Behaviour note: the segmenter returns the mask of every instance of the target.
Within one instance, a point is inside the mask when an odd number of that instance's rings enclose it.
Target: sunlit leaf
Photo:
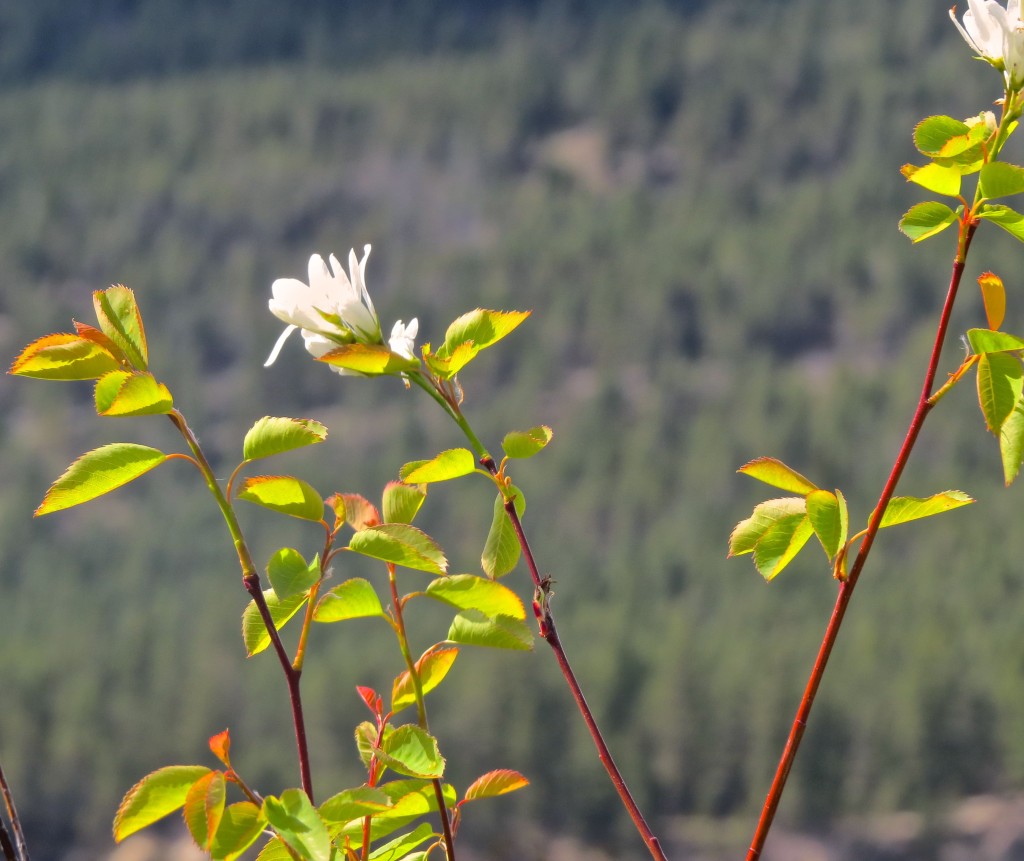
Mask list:
[[[64,333],[55,333],[43,337],[28,345],[14,361],[8,373],[28,377],[63,381],[96,379],[119,367],[119,363],[113,354],[94,342],[74,334]]]
[[[410,856],[411,851],[425,842],[437,836],[433,831],[432,827],[427,823],[422,823],[412,832],[390,841],[372,852],[369,857],[370,861],[399,861]]]
[[[210,856],[216,861],[234,861],[242,856],[261,834],[266,823],[260,807],[250,801],[242,801],[227,806],[223,812],[219,827],[209,848]]]
[[[491,523],[481,558],[481,565],[488,577],[497,578],[504,576],[514,569],[520,557],[521,547],[518,537],[507,513],[503,496],[499,492],[494,503]],[[521,519],[526,509],[525,498],[519,488],[511,487],[510,492],[514,494],[514,506],[518,515]]]
[[[114,819],[113,830],[114,839],[118,842],[183,807],[188,791],[198,780],[211,773],[211,769],[203,766],[168,766],[148,774],[132,787],[124,797]]]
[[[337,494],[332,497],[334,507],[339,516],[341,522],[347,523],[354,531],[358,532],[368,527],[379,525],[382,521],[378,509],[364,497],[358,494]]]
[[[755,566],[764,578],[769,581],[779,574],[799,552],[813,533],[813,528],[807,516],[795,515],[777,520],[764,534],[757,543],[753,552]]]
[[[139,370],[146,370],[148,366],[148,349],[142,321],[133,292],[123,285],[116,285],[106,290],[93,292],[93,303],[100,330],[125,353],[133,367]]]
[[[530,458],[546,447],[553,438],[553,430],[549,427],[543,425],[531,428],[526,431],[512,431],[507,434],[502,443],[502,447],[506,455],[511,458]]]
[[[533,645],[533,634],[523,620],[507,616],[490,617],[478,610],[467,610],[459,613],[453,621],[447,636],[448,641],[459,644],[515,650],[531,650]]]
[[[352,578],[333,588],[323,595],[317,604],[313,617],[315,621],[325,623],[342,621],[350,619],[379,616],[386,617],[382,605],[372,585],[367,580],[360,578]]]
[[[173,399],[167,387],[158,381],[148,372],[131,372],[116,370],[106,374],[97,381],[94,397],[97,414],[106,417],[125,417],[164,414],[171,412],[173,405]]]
[[[415,461],[404,465],[399,474],[402,481],[412,484],[440,482],[460,477],[474,472],[478,466],[475,457],[468,449],[460,448],[442,452],[432,459],[425,461]]]
[[[225,730],[212,736],[208,741],[208,745],[211,751],[226,767],[230,768],[230,746],[231,742],[229,730]]]
[[[396,728],[393,732],[386,736],[380,748],[375,752],[378,760],[397,773],[407,776],[433,779],[443,776],[445,762],[439,751],[436,739],[419,726],[408,724]]]
[[[249,655],[252,656],[266,649],[272,642],[255,601],[250,601],[243,613],[242,624],[243,640]],[[297,594],[285,599],[279,599],[272,589],[267,589],[263,594],[276,629],[280,630],[298,611],[306,602],[308,596],[304,593]]]
[[[463,801],[470,801],[478,799],[498,796],[526,787],[530,783],[523,775],[516,771],[509,769],[501,769],[488,772],[474,781],[466,791]]]
[[[518,595],[497,581],[468,574],[458,574],[434,580],[428,585],[425,594],[459,609],[477,609],[490,616],[505,615],[520,619],[526,619],[525,609]]]
[[[977,386],[980,406],[988,428],[993,433],[998,435],[1000,429],[1024,391],[1024,368],[1019,357],[1011,353],[1001,352],[983,353],[977,363]]]
[[[1018,475],[1022,461],[1024,461],[1024,402],[1018,401],[1014,406],[1013,410],[1003,423],[999,432],[1000,444],[1000,450],[1004,473],[1004,479],[1006,486],[1010,485]]]
[[[281,548],[272,555],[267,566],[267,574],[272,588],[279,599],[285,599],[297,594],[305,594],[320,578],[321,574],[318,556],[308,564],[299,552],[292,548]]]
[[[405,567],[437,574],[444,574],[447,568],[447,561],[440,547],[427,535],[411,525],[399,523],[391,523],[366,528],[354,534],[347,549],[376,559]]]
[[[946,167],[931,161],[922,167],[909,164],[902,165],[901,173],[909,181],[915,183],[930,191],[939,194],[955,197],[960,195],[961,177],[960,172],[950,167]]]
[[[387,346],[383,345],[353,343],[340,346],[319,357],[319,361],[369,376],[398,373],[413,370],[420,366],[419,360],[409,359],[390,350]]]
[[[476,309],[461,316],[450,325],[446,333],[444,344],[436,351],[439,357],[446,358],[462,345],[471,341],[475,353],[485,349],[506,336],[516,328],[529,316],[531,312],[505,311],[497,311],[481,309]]]
[[[817,490],[810,493],[806,498],[808,518],[829,559],[833,559],[841,546],[845,543],[847,526],[845,516],[845,506],[841,505],[837,495],[824,490]]]
[[[39,516],[68,508],[91,500],[126,484],[163,463],[168,456],[156,449],[142,445],[127,443],[113,443],[101,447],[83,455],[71,464],[65,472],[50,488],[34,514]]]
[[[976,355],[988,352],[996,352],[1024,350],[1024,340],[1010,334],[986,329],[975,328],[968,330],[967,335],[971,348]]]
[[[246,434],[243,443],[243,460],[253,460],[270,456],[325,441],[328,432],[325,426],[315,420],[265,416],[258,420]]]
[[[756,506],[751,516],[737,524],[729,538],[729,556],[742,555],[753,551],[758,542],[775,523],[782,519],[806,514],[806,500],[802,497],[788,497],[764,501]]]
[[[986,204],[979,208],[978,215],[979,217],[993,222],[1019,240],[1024,241],[1024,216],[1007,206],[999,204]]]
[[[306,520],[317,522],[324,518],[324,503],[315,489],[306,482],[291,476],[274,476],[264,475],[246,478],[237,494],[237,498],[251,502],[283,514]]]
[[[393,806],[371,818],[371,841],[377,841],[404,827],[423,815],[438,811],[433,782],[420,779],[401,779],[380,784],[378,788],[388,796]],[[363,821],[357,818],[337,831],[335,836],[348,839],[353,848],[361,848]],[[456,792],[450,784],[444,783],[442,787],[445,806],[450,808],[456,805]]]
[[[899,229],[914,242],[921,241],[937,234],[952,224],[957,221],[957,213],[944,204],[936,201],[929,201],[917,204],[909,209],[901,218],[899,224]]]
[[[365,786],[345,790],[336,794],[320,805],[319,810],[321,817],[328,826],[345,823],[357,818],[382,812],[390,808],[393,802],[381,789]]]
[[[415,663],[420,679],[422,692],[424,696],[438,686],[447,674],[458,655],[458,648],[442,648],[428,651]],[[395,678],[392,693],[391,711],[396,713],[402,709],[415,703],[415,689],[409,672],[405,671]]]
[[[979,176],[979,187],[983,197],[990,199],[1014,195],[1024,192],[1024,168],[1002,161],[994,161],[986,164],[981,168]]]
[[[269,824],[283,841],[304,858],[310,861],[330,861],[332,853],[330,836],[324,823],[304,792],[298,789],[285,789],[279,799],[269,795],[263,801],[263,813]]]
[[[472,342],[464,342],[457,347],[444,358],[439,357],[429,352],[429,345],[424,346],[424,360],[431,372],[440,378],[447,380],[452,378],[477,355],[478,350]]]
[[[891,499],[882,518],[880,528],[888,527],[952,510],[973,503],[973,499],[962,491],[950,490],[926,498],[904,497],[895,497]]]
[[[411,523],[421,507],[426,497],[426,489],[420,486],[402,482],[392,481],[387,484],[384,491],[382,508],[383,512],[383,519],[385,523]]]
[[[802,475],[775,458],[767,457],[762,457],[751,461],[740,468],[737,472],[744,474],[768,484],[790,492],[806,494],[817,489],[815,485]]]
[[[224,772],[214,771],[197,780],[189,790],[186,796],[183,812],[185,822],[196,844],[204,850],[208,849],[219,826],[224,812],[226,795],[226,785]]]
[[[288,849],[280,838],[276,836],[264,844],[255,861],[295,861],[294,855]]]
[[[955,154],[959,146],[968,147],[967,136],[971,128],[963,122],[948,116],[930,116],[918,123],[913,134],[915,146],[923,154],[929,156],[950,156]]]
[[[998,330],[1002,323],[1005,315],[1006,303],[1005,289],[1001,277],[991,272],[987,272],[978,277],[978,282],[983,300],[987,323],[990,330]]]

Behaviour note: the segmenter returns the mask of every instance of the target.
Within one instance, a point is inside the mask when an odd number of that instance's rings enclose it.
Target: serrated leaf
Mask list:
[[[1006,486],[1010,486],[1017,476],[1024,457],[1024,401],[1018,401],[1013,410],[1001,427],[999,435],[1000,443],[1000,451],[1004,474],[1004,479]]]
[[[818,489],[811,481],[776,458],[766,457],[760,457],[749,462],[736,471],[775,487],[791,492],[806,494]]]
[[[959,171],[951,167],[943,166],[933,161],[923,166],[917,166],[910,164],[906,164],[901,167],[901,173],[907,180],[935,193],[955,197],[960,196],[961,176]]]
[[[268,796],[263,801],[263,813],[269,824],[283,841],[304,858],[310,861],[330,861],[332,853],[330,836],[324,823],[304,792],[299,789],[286,789],[279,798]]]
[[[354,735],[358,753],[365,767],[369,768],[371,761],[377,752],[377,744],[378,730],[375,724],[369,721],[364,721],[356,726]],[[384,730],[385,734],[394,730],[389,724]]]
[[[281,838],[275,836],[264,845],[257,857],[255,861],[295,861],[294,856],[280,839]]]
[[[39,516],[68,508],[91,500],[116,489],[130,482],[163,463],[167,457],[162,451],[146,446],[128,443],[113,443],[101,447],[85,454],[72,463],[61,477],[51,486],[33,516]]]
[[[366,528],[354,534],[349,544],[348,549],[366,556],[397,565],[436,574],[445,574],[447,567],[447,561],[443,553],[434,540],[417,528],[407,524],[391,523]]]
[[[459,613],[452,622],[447,638],[450,642],[467,645],[516,650],[530,650],[533,646],[533,635],[524,620],[502,615],[490,617],[478,610],[467,610]]]
[[[148,366],[148,349],[142,321],[133,292],[123,285],[116,285],[106,290],[93,292],[93,303],[100,330],[123,351],[134,368],[138,370],[146,370]]]
[[[62,381],[96,379],[119,367],[119,363],[113,354],[94,342],[75,334],[63,333],[54,333],[38,339],[27,346],[12,363],[8,373],[32,378]]]
[[[354,531],[358,532],[368,527],[379,525],[382,517],[376,507],[364,497],[358,494],[343,493],[331,498],[341,499],[341,505],[335,504],[336,512],[340,507],[344,512],[339,512],[341,521],[347,523]]]
[[[505,509],[504,497],[499,492],[493,505],[492,520],[481,557],[481,566],[489,578],[500,578],[514,569],[520,557],[521,549],[518,537]],[[517,487],[511,487],[516,511],[521,519],[526,508],[524,495]]]
[[[415,461],[404,465],[399,474],[402,481],[410,484],[431,483],[454,479],[474,472],[477,468],[477,462],[472,452],[463,447],[442,452],[429,461]]]
[[[231,767],[229,758],[231,741],[229,730],[225,730],[212,736],[208,741],[208,745],[212,753],[227,767]]]
[[[957,220],[957,213],[944,204],[936,201],[930,201],[917,204],[909,209],[901,218],[899,224],[899,229],[915,243],[934,236],[952,224]]]
[[[383,812],[389,809],[394,802],[379,788],[363,786],[345,790],[336,794],[320,805],[319,810],[321,817],[328,826],[346,823],[354,819]]]
[[[292,548],[281,548],[272,555],[267,566],[267,575],[274,592],[280,600],[299,594],[304,594],[319,581],[321,576],[319,556],[308,564],[299,552]]]
[[[846,541],[848,526],[848,515],[844,501],[841,496],[824,490],[815,490],[806,497],[808,520],[831,562]]]
[[[243,641],[250,657],[266,649],[272,642],[255,601],[250,601],[243,613],[242,622]],[[272,589],[267,589],[263,594],[276,629],[280,630],[298,611],[306,603],[307,594],[293,595],[286,599],[279,599]]]
[[[324,514],[324,504],[322,499],[314,488],[307,483],[292,476],[274,476],[264,475],[247,478],[236,495],[238,499],[242,499],[272,510],[301,519],[316,522],[322,521]]]
[[[1019,194],[1024,191],[1024,168],[1019,166],[999,161],[986,163],[981,169],[979,176],[979,185],[982,196],[991,199]]]
[[[788,497],[784,498],[768,500],[757,505],[749,518],[737,524],[729,538],[729,557],[750,553],[754,550],[758,542],[775,523],[781,519],[796,516],[806,515],[806,500],[802,497]]]
[[[411,523],[420,509],[426,497],[426,491],[423,487],[402,482],[392,481],[385,486],[382,507],[384,523]]]
[[[421,364],[415,359],[409,359],[399,354],[391,352],[387,346],[382,345],[354,343],[340,346],[319,357],[318,361],[368,376],[399,373],[416,369]]]
[[[971,128],[963,122],[948,116],[931,116],[918,123],[914,130],[913,136],[915,145],[922,154],[929,156],[950,156],[955,154],[962,140],[964,148],[971,145],[967,141],[967,136]]]
[[[211,773],[211,769],[203,766],[168,766],[148,774],[132,787],[124,797],[115,817],[113,825],[113,836],[117,843],[181,808],[184,804],[189,790],[198,780]]]
[[[946,512],[970,504],[976,500],[961,491],[951,490],[925,498],[905,497],[894,497],[887,506],[879,528],[888,527]]]
[[[207,851],[219,827],[224,812],[226,795],[226,784],[223,772],[214,771],[197,780],[187,792],[183,810],[184,820],[196,845]]]
[[[246,434],[243,443],[243,459],[249,461],[274,455],[322,442],[326,439],[328,431],[324,425],[311,419],[301,419],[267,416],[258,420]]]
[[[1020,350],[1024,350],[1024,340],[1010,334],[986,329],[975,328],[968,330],[967,335],[972,351],[976,354],[981,354],[989,352],[1000,352]]]
[[[434,779],[443,776],[445,762],[439,751],[436,739],[420,727],[410,724],[398,727],[385,737],[381,747],[375,752],[378,761],[394,771],[405,776]]]
[[[423,355],[424,361],[431,372],[440,378],[447,380],[451,379],[467,364],[474,358],[478,351],[472,342],[464,342],[457,347],[443,359],[429,352],[429,345],[425,345]]]
[[[353,578],[331,589],[321,597],[314,611],[314,621],[325,623],[336,622],[351,619],[379,616],[386,618],[382,605],[372,585],[367,580],[360,578]]]
[[[768,582],[775,578],[796,556],[813,533],[813,529],[807,516],[794,515],[779,520],[772,524],[757,543],[753,552],[754,562],[757,569]]]
[[[242,856],[261,834],[266,823],[260,807],[249,801],[243,801],[226,806],[219,827],[209,848],[211,858],[215,861],[234,861]]]
[[[458,648],[442,648],[428,651],[415,663],[420,679],[422,693],[425,695],[437,687],[447,674],[458,655]],[[415,703],[415,689],[409,672],[405,671],[395,678],[392,691],[391,712],[396,713],[402,709]]]
[[[507,434],[502,443],[502,447],[506,455],[511,458],[530,458],[546,447],[553,437],[553,430],[549,427],[543,425],[531,428],[526,431],[512,431]]]
[[[526,619],[525,609],[518,595],[497,581],[468,574],[457,574],[435,580],[430,583],[425,591],[426,595],[461,610],[476,609],[490,616],[505,615],[520,619]]]
[[[530,312],[507,311],[497,311],[481,309],[476,309],[459,317],[451,324],[446,332],[444,344],[437,351],[438,357],[444,359],[452,355],[456,349],[465,344],[472,343],[474,354],[490,346],[509,334],[530,316]]]
[[[993,433],[998,435],[1000,429],[1024,391],[1024,368],[1019,357],[1011,353],[1001,352],[988,352],[982,354],[977,363],[977,386],[980,406],[988,428]]]
[[[94,396],[96,411],[98,415],[106,417],[125,417],[167,414],[173,409],[173,399],[167,387],[158,381],[148,372],[131,372],[115,370],[106,374],[97,381]]]
[[[1024,216],[1007,206],[999,204],[987,204],[980,207],[978,211],[978,217],[989,220],[1006,231],[1019,240],[1024,241]]]
[[[376,841],[393,833],[421,816],[438,811],[433,782],[416,779],[402,779],[381,784],[378,788],[390,798],[393,804],[391,808],[372,817],[370,839]],[[335,832],[335,838],[348,839],[352,848],[360,848],[362,844],[363,820],[357,818]],[[456,794],[452,785],[444,783],[442,789],[445,805],[450,808],[456,805]]]
[[[414,831],[393,840],[373,851],[369,857],[370,861],[397,861],[409,857],[409,853],[418,846],[436,836],[429,824],[422,822]]]
[[[978,282],[983,301],[987,321],[989,329],[994,331],[999,329],[1005,316],[1006,302],[1005,288],[1001,278],[992,272],[986,272],[978,277]]]
[[[516,771],[509,769],[501,769],[488,772],[474,781],[466,791],[464,801],[470,801],[479,799],[499,796],[526,787],[530,783],[523,775]]]

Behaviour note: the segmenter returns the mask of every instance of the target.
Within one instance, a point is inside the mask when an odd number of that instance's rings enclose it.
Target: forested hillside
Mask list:
[[[423,340],[441,341],[447,322],[472,307],[533,309],[529,322],[464,373],[467,412],[492,444],[510,429],[546,422],[557,434],[549,450],[516,471],[529,499],[530,540],[555,587],[562,637],[622,766],[652,816],[749,813],[759,807],[830,610],[835,587],[823,557],[811,553],[767,586],[746,559],[725,560],[728,532],[764,495],[735,469],[757,455],[779,456],[823,487],[841,487],[859,524],[867,519],[909,420],[954,251],[951,236],[914,247],[895,230],[900,213],[924,197],[897,172],[914,155],[910,129],[926,114],[975,115],[997,97],[998,75],[971,59],[940,2],[801,0],[699,3],[433,2],[262,4],[145,2],[37,3],[0,8],[0,346],[10,358],[28,341],[89,316],[90,292],[118,281],[134,287],[148,326],[152,363],[225,475],[239,459],[242,434],[263,414],[315,416],[332,431],[321,451],[293,455],[288,468],[321,489],[377,496],[403,463],[460,443],[440,414],[398,382],[343,379],[311,363],[296,341],[270,370],[261,367],[281,327],[265,307],[274,277],[305,277],[307,257],[374,243],[366,279],[384,321],[419,316]],[[6,378],[0,386],[0,755],[38,857],[59,857],[72,843],[103,848],[120,795],[143,773],[171,762],[206,762],[206,737],[230,725],[236,766],[272,789],[295,783],[289,715],[278,668],[266,654],[247,661],[237,627],[246,597],[230,542],[196,475],[177,463],[90,506],[34,521],[30,514],[50,483],[80,452],[119,439],[174,446],[173,430],[154,419],[96,420],[88,390]],[[936,410],[900,488],[913,496],[959,487],[980,500],[976,506],[881,536],[822,691],[780,816],[815,829],[841,814],[909,807],[927,812],[969,792],[1024,790],[1023,490],[1002,488],[998,450],[964,385]],[[468,816],[466,838],[488,857],[527,857],[512,839],[524,822],[610,846],[620,859],[643,850],[616,803],[549,654],[465,653],[431,716],[457,783],[501,765],[526,772],[531,789]],[[370,622],[317,628],[304,683],[319,786],[359,780],[351,729],[363,716],[353,686],[390,679],[401,666],[376,648],[388,635]],[[423,518],[458,570],[477,570],[493,496],[482,486],[432,489]],[[1010,332],[1024,315],[1021,247],[994,229],[980,232],[968,277],[994,267],[1008,282]],[[283,543],[315,549],[323,536],[252,510],[245,524],[262,559]],[[984,324],[980,302],[967,290],[953,332]],[[445,616],[425,616],[419,643],[444,635]],[[374,663],[374,678],[354,673],[352,653]]]

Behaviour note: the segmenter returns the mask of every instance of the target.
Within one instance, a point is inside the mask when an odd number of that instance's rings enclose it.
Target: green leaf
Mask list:
[[[250,657],[266,649],[270,645],[271,639],[255,601],[250,601],[243,613],[242,624],[243,641]],[[305,593],[293,595],[285,599],[279,599],[271,588],[263,593],[276,629],[280,630],[298,611],[306,603],[307,597]]]
[[[915,243],[931,237],[939,233],[957,220],[957,213],[944,204],[936,201],[930,201],[917,204],[909,209],[901,218],[899,224],[899,229]]]
[[[806,478],[777,459],[769,457],[762,457],[750,461],[737,471],[775,487],[804,495],[818,489],[815,485]]]
[[[268,796],[263,801],[263,813],[269,824],[284,842],[303,857],[312,861],[330,861],[332,853],[330,836],[324,823],[304,792],[299,789],[286,789],[279,798]]]
[[[808,518],[829,559],[833,559],[846,540],[848,529],[848,511],[842,495],[838,493],[834,494],[824,490],[815,490],[806,497]]]
[[[315,420],[265,416],[258,420],[246,434],[243,443],[243,459],[247,461],[255,460],[311,445],[324,441],[328,432],[325,426]]]
[[[146,370],[148,366],[148,349],[142,321],[133,292],[123,285],[116,285],[106,290],[94,292],[92,298],[100,330],[123,351],[135,369]]]
[[[989,329],[976,328],[968,330],[967,335],[972,351],[976,354],[981,354],[989,352],[1001,352],[1019,350],[1024,350],[1024,341],[1017,337],[1003,332],[993,331]]]
[[[428,536],[417,528],[407,524],[397,523],[390,523],[366,528],[354,534],[347,549],[373,558],[412,569],[425,571],[435,574],[445,574],[447,567],[447,561],[439,546]]]
[[[373,851],[369,857],[371,861],[398,861],[409,856],[410,851],[436,836],[431,826],[427,823],[422,823],[414,831],[393,840]]]
[[[113,828],[114,840],[118,842],[150,825],[182,807],[190,788],[200,779],[211,773],[211,769],[203,766],[168,766],[148,774],[132,787],[124,797],[114,819]]]
[[[471,342],[474,355],[505,337],[521,324],[529,316],[531,312],[511,312],[476,309],[461,316],[450,325],[446,333],[444,344],[437,350],[437,355],[443,359],[452,355],[454,351],[462,345]]]
[[[278,512],[301,519],[317,522],[323,520],[324,502],[315,489],[305,482],[292,476],[264,476],[247,477],[237,494],[237,498],[248,501]]]
[[[226,785],[224,772],[214,771],[204,776],[194,783],[186,795],[183,813],[185,822],[196,844],[204,850],[208,850],[219,827],[225,807]]]
[[[453,621],[447,636],[448,641],[459,644],[515,650],[531,650],[533,645],[533,635],[524,621],[510,616],[500,615],[491,618],[478,610],[467,610],[459,613]]]
[[[526,431],[512,431],[507,434],[502,443],[502,447],[506,455],[511,458],[530,458],[547,446],[553,437],[553,430],[549,427],[543,425],[531,428]]]
[[[343,824],[358,818],[379,813],[388,810],[394,802],[379,788],[365,786],[345,790],[331,797],[319,807],[320,816],[328,825]]]
[[[796,556],[813,533],[813,528],[807,516],[794,515],[776,521],[761,538],[754,549],[754,562],[757,569],[767,581],[774,579]]]
[[[941,165],[934,162],[921,166],[906,164],[902,166],[901,173],[908,181],[913,182],[935,193],[955,197],[960,196],[961,176],[959,171],[954,168]]]
[[[382,605],[372,585],[367,580],[360,578],[353,578],[331,589],[318,602],[314,612],[314,621],[325,623],[342,621],[350,619],[380,616],[386,618]]]
[[[255,861],[295,861],[294,856],[280,839],[281,838],[275,836],[264,845],[257,857]]]
[[[507,514],[503,497],[500,492],[495,499],[491,523],[481,558],[482,568],[490,578],[502,577],[514,569],[520,557],[521,547],[515,530]],[[525,499],[521,491],[514,486],[509,489],[514,495],[515,509],[521,519],[526,509]]]
[[[443,776],[445,762],[439,751],[436,739],[417,725],[402,725],[385,737],[380,749],[376,751],[377,760],[394,771],[405,776],[434,779]]]
[[[425,591],[426,595],[461,610],[474,609],[479,610],[489,616],[505,615],[524,620],[526,616],[522,601],[514,592],[495,580],[488,579],[469,574],[458,574],[434,580],[430,583]]]
[[[404,465],[399,473],[401,480],[409,484],[431,483],[454,479],[474,472],[477,468],[476,457],[467,449],[459,448],[442,452],[429,461],[415,461]]]
[[[364,721],[357,725],[354,734],[358,753],[363,764],[368,768],[377,751],[376,743],[378,731],[374,723],[369,721]],[[386,726],[384,731],[386,735],[394,729],[390,726]]]
[[[424,347],[424,360],[431,372],[442,379],[448,380],[453,378],[460,370],[474,358],[478,351],[472,342],[465,342],[456,347],[450,354],[443,358],[429,353],[429,345]]]
[[[752,552],[760,540],[777,521],[786,518],[806,515],[806,500],[801,497],[787,497],[763,502],[756,506],[751,516],[737,525],[730,536],[729,543],[729,557]]]
[[[416,662],[417,671],[420,677],[421,688],[424,695],[436,688],[448,673],[458,655],[458,648],[442,648],[429,651]],[[396,678],[393,685],[391,711],[395,714],[402,709],[415,703],[415,691],[409,671],[405,671]]]
[[[421,507],[426,497],[426,490],[420,486],[393,481],[386,485],[383,496],[383,519],[385,523],[411,523]]]
[[[978,217],[991,221],[1012,235],[1019,240],[1024,241],[1024,216],[1007,206],[999,204],[986,204],[979,208]]]
[[[526,787],[530,783],[523,775],[516,771],[509,769],[501,769],[488,772],[474,781],[466,791],[464,801],[470,801],[479,799],[499,796]]]
[[[986,163],[980,170],[979,181],[981,193],[985,198],[991,199],[1019,194],[1024,191],[1024,168],[1019,166],[999,161]]]
[[[64,381],[96,379],[120,366],[115,356],[99,345],[92,341],[71,333],[55,333],[43,337],[28,345],[14,361],[9,371],[10,374],[34,378]]]
[[[163,463],[167,457],[163,452],[150,447],[128,443],[113,443],[101,447],[85,454],[72,463],[60,478],[50,487],[34,515],[39,516],[68,508],[88,501],[121,487]]]
[[[433,785],[431,781],[412,779],[402,779],[381,784],[378,788],[390,798],[393,804],[391,808],[372,817],[370,839],[375,841],[387,836],[404,827],[421,816],[437,811],[437,804]],[[362,844],[363,819],[355,819],[336,832],[336,837],[347,838],[353,848],[360,848]],[[443,798],[447,807],[454,807],[456,803],[456,794],[451,784],[442,784]]]
[[[272,555],[267,566],[267,575],[274,592],[280,600],[299,594],[305,594],[321,578],[319,555],[308,564],[299,552],[292,548],[281,548]]]
[[[372,376],[387,374],[395,374],[416,369],[421,365],[417,359],[409,359],[391,351],[387,346],[355,343],[338,347],[319,357],[319,361],[365,375]]]
[[[1011,353],[1001,352],[988,352],[982,354],[977,363],[977,386],[980,406],[988,428],[993,433],[998,435],[1003,423],[1010,414],[1024,391],[1024,368],[1019,358]]]
[[[923,120],[915,127],[913,136],[915,145],[922,154],[929,156],[952,156],[972,145],[966,140],[971,128],[963,122],[948,116],[932,116]]]
[[[131,372],[116,370],[106,374],[97,381],[94,396],[97,415],[108,417],[124,417],[165,414],[171,412],[173,405],[173,399],[167,387],[157,381],[149,372]]]
[[[959,490],[950,490],[927,498],[897,497],[892,498],[884,513],[880,527],[883,528],[938,514],[973,503],[974,499]]]
[[[1004,473],[1004,479],[1006,486],[1010,486],[1018,474],[1024,455],[1024,401],[1018,401],[1014,406],[1013,410],[1001,426],[999,435],[1000,441],[1000,450]]]
[[[217,861],[234,861],[243,855],[248,847],[252,845],[261,834],[266,823],[261,808],[249,801],[243,801],[226,806],[219,827],[209,848],[210,856]]]

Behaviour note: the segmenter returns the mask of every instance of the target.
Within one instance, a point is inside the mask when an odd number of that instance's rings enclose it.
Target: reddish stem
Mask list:
[[[556,625],[549,606],[550,579],[541,576],[512,498],[505,501],[505,510],[515,532],[535,587],[535,597],[533,608],[538,622],[540,633],[552,649],[560,669],[570,689],[598,752],[598,756],[622,802],[655,861],[667,861],[659,841],[644,818],[614,760],[576,678],[557,633]],[[492,458],[488,456],[481,459],[482,465],[495,476],[499,473]]]
[[[1,765],[0,767],[0,791],[13,833],[13,845],[10,835],[4,825],[0,819],[0,847],[9,861],[29,861],[26,843],[12,795]]]
[[[757,861],[763,849],[807,724],[811,709],[853,592],[881,524],[882,518],[895,490],[925,420],[933,405],[929,403],[951,313],[963,272],[967,252],[977,226],[976,221],[961,225],[960,252],[954,261],[950,281],[918,403],[898,455],[872,515],[847,579],[840,582],[837,598],[813,667],[770,788],[746,860]]]

